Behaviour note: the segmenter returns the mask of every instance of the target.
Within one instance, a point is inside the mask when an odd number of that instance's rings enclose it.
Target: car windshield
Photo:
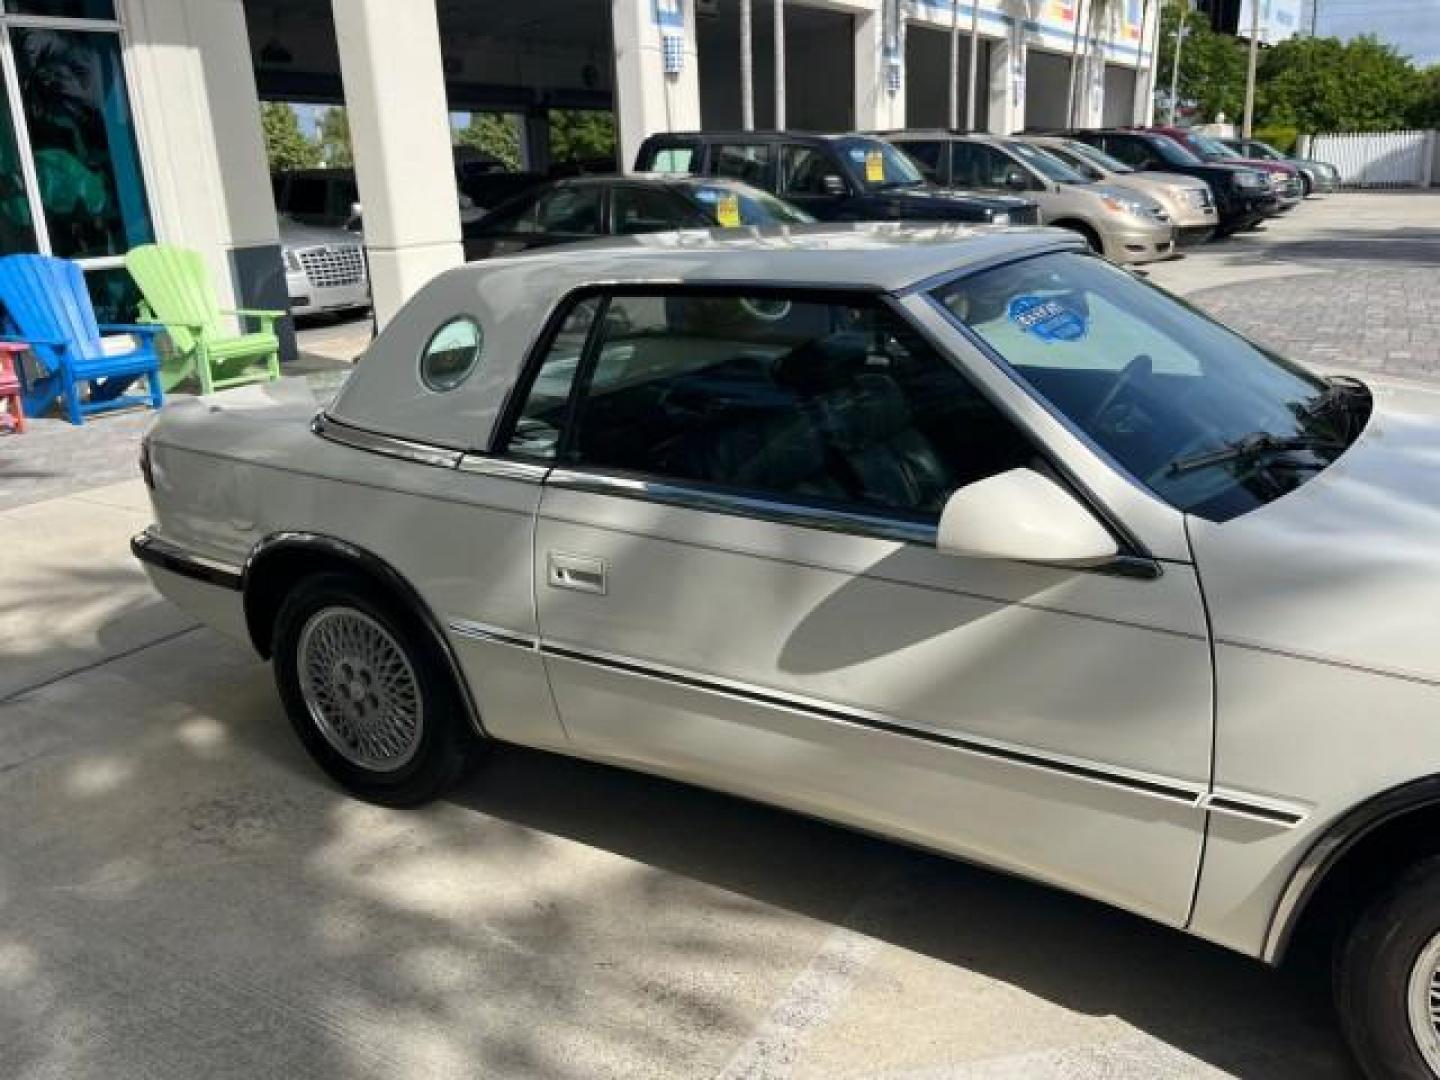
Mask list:
[[[1051,181],[1058,183],[1085,185],[1094,181],[1067,164],[1038,148],[1029,144],[1017,141],[1006,141],[1003,145],[1032,168]]]
[[[909,157],[890,144],[877,139],[848,138],[835,141],[835,148],[853,177],[869,190],[920,185],[925,183],[924,178]]]
[[[688,185],[690,194],[708,216],[724,227],[757,226],[772,224],[807,224],[816,221],[810,215],[776,197],[757,189],[739,186],[698,182]]]
[[[1356,438],[1368,415],[1369,396],[1359,384],[1330,384],[1263,350],[1180,301],[1097,258],[1077,253],[1052,253],[991,268],[950,281],[931,294],[940,305],[979,339],[1029,387],[1128,473],[1176,509],[1221,522],[1284,496],[1328,466]]]
[[[1251,157],[1264,160],[1283,160],[1284,156],[1275,148],[1267,143],[1259,141],[1253,141],[1248,144]]]
[[[1189,149],[1174,139],[1164,135],[1153,135],[1146,138],[1146,143],[1168,163],[1176,165],[1194,165],[1202,163],[1201,159]]]
[[[1079,141],[1066,141],[1063,148],[1076,156],[1091,162],[1104,170],[1118,174],[1127,174],[1135,171],[1132,167],[1106,153],[1098,148]]]

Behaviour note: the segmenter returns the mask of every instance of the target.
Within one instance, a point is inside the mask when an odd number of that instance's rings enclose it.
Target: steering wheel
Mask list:
[[[1097,423],[1131,384],[1139,377],[1149,378],[1153,371],[1153,360],[1148,354],[1138,354],[1125,367],[1117,377],[1109,390],[1087,419],[1087,425],[1093,425]]]

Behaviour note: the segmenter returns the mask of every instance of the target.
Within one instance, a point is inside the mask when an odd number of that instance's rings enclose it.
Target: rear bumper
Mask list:
[[[248,645],[250,641],[243,600],[243,568],[194,552],[157,535],[153,528],[131,538],[131,549],[158,592],[207,626]]]

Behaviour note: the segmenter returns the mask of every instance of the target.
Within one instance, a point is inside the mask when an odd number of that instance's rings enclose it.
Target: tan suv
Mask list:
[[[1026,136],[1025,141],[1042,149],[1093,181],[1147,195],[1161,204],[1176,227],[1176,240],[1182,247],[1201,244],[1213,237],[1220,220],[1211,188],[1204,180],[1176,173],[1139,171],[1087,143],[1061,136]]]
[[[1096,183],[1047,153],[1019,139],[935,131],[889,132],[882,136],[905,151],[935,183],[978,191],[1006,192],[1031,198],[1039,205],[1042,223],[1074,230],[1086,238],[1092,249],[1119,263],[1142,263],[1173,256],[1176,248],[1173,222],[1159,201],[1134,190]]]

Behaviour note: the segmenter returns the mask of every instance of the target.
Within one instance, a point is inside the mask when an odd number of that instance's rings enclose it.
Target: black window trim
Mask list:
[[[728,280],[702,283],[633,282],[589,285],[575,289],[558,303],[504,404],[486,457],[497,462],[511,461],[549,469],[541,482],[558,488],[585,491],[834,532],[934,547],[938,525],[899,512],[872,513],[762,492],[567,461],[565,455],[573,438],[582,385],[588,388],[610,299],[617,296],[669,296],[731,294],[738,290],[801,302],[830,303],[864,301],[886,309],[924,342],[1027,439],[1035,454],[1116,538],[1121,552],[1108,564],[1074,570],[1149,580],[1162,576],[1161,564],[1109,509],[1045,444],[1005,401],[998,399],[949,355],[948,347],[908,316],[896,295],[878,287]],[[602,298],[588,330],[566,408],[566,418],[554,459],[540,459],[508,451],[508,443],[542,364],[571,311],[586,299],[598,295]],[[1033,392],[993,349],[962,325],[961,333],[1034,400]],[[1016,258],[997,259],[944,277],[944,281],[956,281],[993,266],[1075,248],[1069,243]],[[959,325],[930,294],[929,299],[953,324]],[[1040,402],[1053,416],[1054,408]]]

